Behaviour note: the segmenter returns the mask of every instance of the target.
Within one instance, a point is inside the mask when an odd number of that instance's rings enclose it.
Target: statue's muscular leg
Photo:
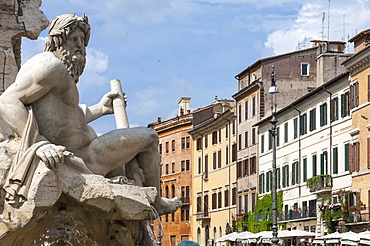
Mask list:
[[[181,201],[177,198],[169,199],[160,197],[159,193],[160,189],[160,172],[158,146],[158,135],[154,130],[147,128],[141,127],[139,128],[135,128],[117,129],[94,139],[89,145],[75,152],[75,154],[83,158],[87,166],[93,173],[102,175],[104,176],[111,171],[127,163],[136,156],[138,162],[143,171],[145,178],[144,186],[157,188],[158,194],[153,205],[157,210],[160,215],[175,212],[181,205]]]

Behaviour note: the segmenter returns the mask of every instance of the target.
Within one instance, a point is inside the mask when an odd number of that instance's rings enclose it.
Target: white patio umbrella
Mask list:
[[[358,244],[360,241],[360,235],[361,234],[350,231],[348,232],[342,233],[341,244],[352,245],[358,245]]]
[[[360,242],[359,243],[361,244],[370,245],[370,232],[368,231],[363,232],[359,233],[360,238]]]
[[[240,233],[236,232],[233,232],[233,233],[228,234],[221,237],[215,240],[215,242],[220,242],[231,241],[235,241],[235,239],[236,241],[235,236]]]
[[[339,241],[341,237],[341,233],[337,232],[329,234],[322,236],[320,236],[315,238],[312,243],[315,244],[324,244],[328,239],[330,242],[331,243],[339,243]]]

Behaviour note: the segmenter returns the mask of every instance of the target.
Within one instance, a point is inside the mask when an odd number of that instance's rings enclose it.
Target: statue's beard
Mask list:
[[[58,49],[57,48],[56,56],[64,63],[66,68],[68,72],[72,77],[76,83],[78,82],[79,78],[82,74],[83,73],[86,62],[86,52],[84,48],[80,50],[80,53],[70,54],[73,52],[67,48],[63,46]]]

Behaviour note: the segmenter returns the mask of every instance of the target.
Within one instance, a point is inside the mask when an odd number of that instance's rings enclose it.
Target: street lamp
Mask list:
[[[276,137],[277,133],[276,126],[277,122],[276,115],[277,108],[276,99],[276,94],[279,93],[278,87],[276,86],[274,65],[272,67],[271,80],[271,87],[269,88],[269,92],[271,95],[271,108],[272,116],[270,122],[272,126],[271,127],[270,133],[272,137],[273,143],[273,150],[272,173],[272,215],[273,219],[272,226],[272,238],[271,240],[272,246],[278,246],[279,239],[278,238],[277,214],[277,183],[276,160]]]

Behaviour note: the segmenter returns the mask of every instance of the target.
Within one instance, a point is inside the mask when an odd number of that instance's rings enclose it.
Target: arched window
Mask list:
[[[213,231],[214,233],[214,237],[213,237],[215,241],[217,238],[217,229],[215,226]]]
[[[206,246],[209,238],[209,227],[208,224],[205,228],[205,244]]]
[[[176,197],[175,196],[175,186],[173,185],[171,186],[172,194],[172,198]]]
[[[201,230],[198,226],[197,233],[197,243],[199,243],[200,245],[201,235]]]
[[[219,237],[222,237],[222,227],[220,225],[219,230]]]
[[[165,188],[165,197],[168,198],[169,198],[169,189],[167,185]]]

